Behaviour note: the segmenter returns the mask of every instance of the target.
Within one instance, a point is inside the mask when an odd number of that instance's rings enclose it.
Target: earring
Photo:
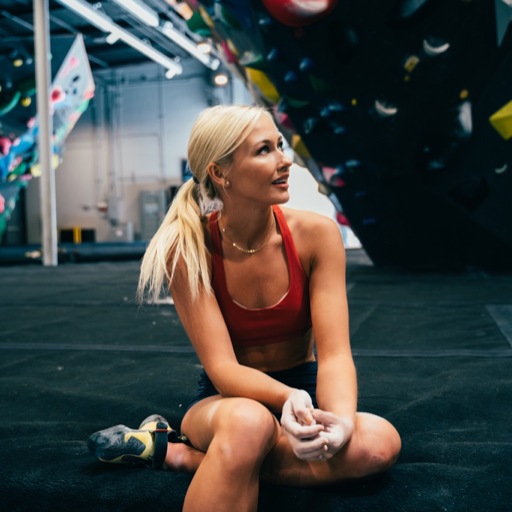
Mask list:
[[[230,181],[228,180],[226,180],[225,185],[227,187],[231,186],[230,185]]]

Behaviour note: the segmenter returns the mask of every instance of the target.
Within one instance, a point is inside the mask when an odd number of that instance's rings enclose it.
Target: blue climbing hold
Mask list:
[[[343,127],[338,125],[333,127],[333,132],[338,135],[346,132],[346,129]]]
[[[271,49],[267,56],[267,60],[271,62],[276,61],[278,60],[279,56],[279,52],[276,48],[272,48],[274,49]]]
[[[376,219],[372,218],[366,218],[368,219],[363,219],[363,225],[369,225],[374,224],[376,223]]]
[[[331,114],[331,112],[328,107],[326,107],[322,109],[320,113],[320,116],[324,118],[329,117]]]
[[[274,23],[273,19],[269,17],[264,15],[260,15],[259,20],[258,18],[258,23],[260,27],[265,28],[271,27]]]
[[[297,75],[295,72],[291,71],[285,75],[284,80],[286,82],[296,82],[298,79]]]
[[[362,190],[364,191],[359,191],[355,193],[355,197],[358,198],[360,198],[366,196],[366,191]]]
[[[342,176],[346,174],[347,172],[345,166],[342,164],[340,164],[336,166],[336,175],[338,176]]]
[[[314,62],[310,59],[306,57],[301,61],[299,66],[301,71],[304,72],[310,71],[315,68]]]
[[[345,106],[344,108],[340,103],[336,102],[332,102],[334,103],[330,103],[327,108],[332,112],[340,112],[345,110]]]
[[[353,159],[345,162],[345,166],[349,168],[353,168],[358,167],[361,165],[361,162],[357,160]]]
[[[304,121],[303,126],[304,131],[307,135],[311,133],[318,127],[320,120],[316,118],[309,118]]]

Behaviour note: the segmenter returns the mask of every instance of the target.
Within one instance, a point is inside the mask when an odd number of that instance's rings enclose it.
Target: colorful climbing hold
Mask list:
[[[310,82],[313,89],[317,94],[324,95],[331,94],[333,91],[329,84],[325,81],[321,79],[314,75],[309,74],[309,78]]]
[[[277,90],[273,84],[264,72],[250,68],[246,68],[246,73],[247,79],[257,86],[261,92],[264,97],[270,102],[275,104],[279,102],[280,96]]]
[[[293,27],[299,27],[313,23],[328,15],[337,5],[337,0],[311,0],[307,1],[301,0],[263,0],[264,5],[272,16],[283,24]]]
[[[299,67],[301,71],[306,72],[310,71],[315,68],[314,63],[310,58],[306,57],[305,56],[300,63]]]
[[[310,104],[309,100],[304,100],[293,98],[289,96],[285,96],[287,103],[294,108],[298,109],[303,108],[309,105]]]
[[[489,120],[492,125],[501,136],[506,140],[510,139],[512,136],[512,101],[508,103],[490,117]]]
[[[267,55],[267,59],[269,62],[273,62],[278,60],[280,55],[280,53],[278,49],[274,48],[273,47]]]
[[[292,137],[291,145],[293,150],[300,156],[306,158],[311,158],[311,155],[308,150],[306,146],[299,135],[295,133]]]
[[[290,71],[285,75],[284,80],[286,82],[295,82],[299,79],[298,78],[297,74],[294,71]]]

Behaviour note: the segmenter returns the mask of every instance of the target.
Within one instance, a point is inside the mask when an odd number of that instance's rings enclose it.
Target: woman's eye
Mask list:
[[[277,149],[284,150],[284,144],[283,142],[279,142],[277,147],[279,148]]]
[[[269,147],[266,145],[264,146],[258,150],[258,154],[261,154],[265,152],[265,153],[269,151]]]

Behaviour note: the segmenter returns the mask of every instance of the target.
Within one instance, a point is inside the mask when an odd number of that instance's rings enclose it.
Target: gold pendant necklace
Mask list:
[[[258,252],[262,250],[267,244],[270,239],[273,229],[275,226],[275,218],[273,214],[273,226],[266,240],[263,245],[256,249],[245,249],[237,245],[229,235],[226,231],[224,227],[222,225],[219,219],[219,224],[221,228],[222,231],[232,243],[232,246],[239,250],[240,251],[249,254],[253,254]]]

